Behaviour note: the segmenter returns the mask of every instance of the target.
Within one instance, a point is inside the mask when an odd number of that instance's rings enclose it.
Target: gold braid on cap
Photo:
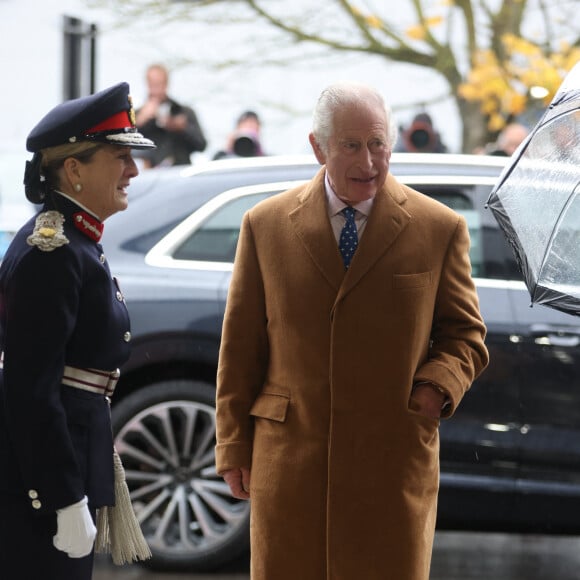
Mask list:
[[[132,125],[134,128],[136,125],[136,117],[135,112],[133,106],[133,100],[131,96],[129,94],[128,99],[130,108],[129,111],[129,118]]]

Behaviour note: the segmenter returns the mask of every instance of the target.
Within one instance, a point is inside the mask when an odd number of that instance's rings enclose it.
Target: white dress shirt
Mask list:
[[[330,221],[337,244],[339,240],[341,232],[346,221],[345,216],[340,213],[348,204],[339,199],[332,187],[326,173],[325,178],[325,190],[327,198],[327,205]],[[355,216],[355,220],[359,241],[361,238],[369,215],[373,204],[374,198],[362,201],[352,206],[356,211]]]

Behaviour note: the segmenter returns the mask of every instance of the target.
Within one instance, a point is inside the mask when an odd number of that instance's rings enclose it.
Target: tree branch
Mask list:
[[[465,27],[467,35],[468,54],[474,54],[478,50],[478,46],[475,22],[474,13],[471,1],[469,0],[455,0],[455,6],[462,12],[465,22]]]
[[[323,45],[334,50],[372,54],[384,56],[394,61],[414,64],[429,68],[433,68],[438,60],[435,57],[426,53],[419,52],[406,45],[395,47],[389,47],[383,44],[375,43],[371,45],[360,45],[343,43],[320,36],[307,33],[302,29],[288,24],[276,17],[259,6],[256,0],[245,0],[250,7],[260,16],[264,18],[271,24],[293,36],[295,40],[312,42]]]

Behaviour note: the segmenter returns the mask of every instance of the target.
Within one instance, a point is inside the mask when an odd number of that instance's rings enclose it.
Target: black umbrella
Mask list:
[[[527,138],[513,154],[492,192],[487,203],[513,249],[534,303],[541,304],[572,314],[580,314],[580,62],[568,74],[542,118]]]

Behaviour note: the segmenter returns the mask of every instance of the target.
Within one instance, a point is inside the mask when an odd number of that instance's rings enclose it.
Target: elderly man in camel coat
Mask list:
[[[439,417],[450,416],[488,360],[477,296],[470,274],[468,229],[463,218],[443,205],[403,185],[387,172],[397,132],[389,110],[374,88],[353,84],[339,84],[326,88],[317,104],[310,141],[322,168],[311,182],[261,202],[244,216],[226,309],[218,373],[216,466],[237,498],[251,499],[251,576],[253,580],[428,580],[435,525],[439,474]],[[352,261],[344,263],[338,248],[346,219],[341,211],[346,205],[356,209]]]

